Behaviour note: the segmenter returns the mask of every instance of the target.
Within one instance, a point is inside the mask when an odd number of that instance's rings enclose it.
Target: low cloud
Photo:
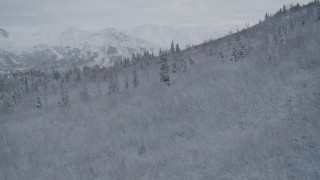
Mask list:
[[[109,27],[114,27],[120,29],[128,28],[143,24],[155,24],[175,26],[204,26],[219,29],[226,29],[249,22],[252,24],[258,22],[259,19],[263,18],[265,12],[276,12],[283,4],[298,3],[306,3],[310,0],[291,1],[287,0],[241,0],[230,0],[226,1],[216,0],[204,0],[200,1],[188,0],[141,0],[137,1],[125,0],[94,0],[90,1],[84,0],[56,0],[52,1],[34,0],[9,0],[11,1],[2,2],[0,8],[0,26],[5,28],[24,31],[26,30],[39,31],[49,31],[60,30],[71,26],[75,26],[86,29],[99,29]]]

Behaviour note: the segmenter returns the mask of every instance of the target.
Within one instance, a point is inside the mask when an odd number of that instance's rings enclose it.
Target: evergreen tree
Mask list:
[[[134,69],[132,73],[133,73],[133,86],[136,87],[139,85],[138,74],[137,76],[137,71]]]
[[[112,76],[111,74],[111,78],[108,85],[108,93],[109,95],[115,93],[119,92],[119,87],[117,74],[116,76],[115,72]]]
[[[223,62],[224,60],[224,55],[222,51],[220,49],[219,55],[220,61]]]
[[[288,29],[287,24],[284,23],[282,26],[282,35],[284,36],[288,34]]]
[[[124,85],[125,89],[129,89],[129,82],[127,74],[124,80]]]
[[[84,81],[82,89],[80,92],[80,97],[83,102],[85,102],[89,101],[90,97],[88,91],[87,92],[87,87]]]
[[[239,47],[239,49],[237,53],[239,58],[245,58],[246,47],[244,38],[240,38]]]
[[[181,52],[178,42],[176,45],[176,52],[179,53]]]
[[[173,53],[175,52],[174,42],[172,40],[171,45],[170,52]]]
[[[97,92],[100,97],[102,95],[101,86],[101,82],[99,79],[98,81],[97,84],[98,82],[97,87]]]
[[[60,83],[60,100],[58,102],[58,106],[63,110],[69,107],[70,107],[70,101],[68,92],[65,81],[62,79]]]
[[[172,73],[176,73],[177,71],[177,64],[178,63],[174,62],[172,64]]]
[[[161,82],[169,86],[170,84],[169,68],[167,56],[166,54],[162,53],[160,56],[161,65],[160,70],[160,82]]]
[[[304,26],[307,22],[307,20],[306,15],[302,15],[300,22],[300,25]]]
[[[40,96],[37,96],[35,100],[35,102],[34,107],[39,108],[43,107],[42,106],[41,100]]]
[[[237,62],[238,60],[238,58],[236,46],[234,46],[232,52],[230,60],[233,61]]]
[[[184,71],[187,71],[189,68],[190,67],[189,62],[189,58],[185,57],[181,59],[183,60],[182,63],[183,61],[182,67]]]
[[[27,78],[25,78],[24,83],[24,89],[25,93],[29,93],[30,91],[29,83]]]
[[[268,17],[268,13],[266,13],[265,16],[265,20],[267,20],[269,16]]]
[[[45,103],[45,107],[48,108],[48,97],[47,99],[48,93],[48,88],[49,88],[48,84],[48,80],[46,77],[45,80],[43,84],[44,97]]]
[[[3,101],[3,111],[7,113],[9,113],[13,112],[13,109],[15,105],[14,101],[12,97],[13,96],[7,95],[9,94],[4,94],[4,96],[3,94],[1,98]]]
[[[207,49],[206,51],[206,54],[212,56],[213,54],[213,47],[211,45],[209,48],[209,54]]]
[[[284,13],[288,12],[287,11],[286,6],[284,4],[282,11]]]
[[[160,56],[163,52],[161,48],[159,50],[159,54]]]

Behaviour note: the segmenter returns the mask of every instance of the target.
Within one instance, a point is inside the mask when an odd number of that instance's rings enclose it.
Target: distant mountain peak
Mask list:
[[[0,28],[0,35],[1,37],[8,38],[9,37],[9,33],[2,28]]]
[[[55,66],[63,67],[71,64],[79,66],[96,65],[105,66],[109,66],[125,57],[129,57],[133,54],[141,54],[146,50],[151,52],[157,50],[158,46],[137,37],[119,31],[113,28],[108,28],[100,30],[88,31],[79,29],[75,27],[70,27],[58,33],[46,34],[41,34],[34,35],[26,33],[22,34],[14,34],[10,35],[10,38],[1,38],[9,36],[5,30],[0,29],[0,51],[6,52],[6,55],[0,55],[0,59],[3,59],[3,62],[9,62],[3,68],[15,68],[28,67],[47,68]],[[90,55],[94,53],[96,55],[94,59]]]

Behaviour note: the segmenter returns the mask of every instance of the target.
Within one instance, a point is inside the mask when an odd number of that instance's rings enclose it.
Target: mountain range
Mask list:
[[[187,45],[198,44],[209,39],[215,38],[222,34],[207,28],[175,28],[170,26],[150,25],[141,25],[121,32],[113,28],[107,28],[102,30],[88,31],[82,30],[75,27],[71,27],[63,31],[56,33],[39,33],[35,34],[29,33],[14,33],[6,31],[4,28],[0,28],[0,71],[4,71],[33,68],[50,69],[53,67],[59,68],[78,67],[97,65],[102,66],[109,66],[125,57],[131,57],[132,54],[138,54],[147,51],[157,53],[160,48],[168,48],[172,41],[179,44],[182,49]]]
[[[91,65],[110,66],[116,61],[120,60],[125,57],[129,57],[133,54],[143,53],[145,51],[158,51],[158,47],[152,43],[137,37],[118,31],[115,29],[111,28],[95,31],[86,31],[73,27],[58,33],[43,34],[11,33],[2,28],[0,30],[0,67],[3,72],[10,69],[42,68],[43,69],[55,67],[66,67]]]

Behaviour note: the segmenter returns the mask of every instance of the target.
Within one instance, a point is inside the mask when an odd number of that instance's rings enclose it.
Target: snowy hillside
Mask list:
[[[157,52],[158,48],[151,43],[141,39],[123,33],[111,28],[93,32],[85,31],[74,28],[70,28],[60,33],[52,34],[15,34],[6,32],[4,29],[0,29],[0,57],[1,69],[14,69],[35,67],[45,69],[43,68],[62,67],[75,67],[87,65],[92,65],[109,66],[115,62],[121,60],[125,57],[130,57],[133,53],[137,54],[146,51],[153,51]]]
[[[129,30],[127,30],[127,32],[143,39],[146,39],[156,44],[158,44],[162,47],[168,47],[170,44],[172,40],[177,43],[179,43],[181,47],[185,48],[187,44],[188,45],[197,44],[203,43],[205,40],[209,40],[211,38],[215,38],[220,36],[223,34],[222,32],[214,31],[208,28],[174,28],[169,26],[151,25],[141,25],[143,26],[138,26]]]
[[[0,179],[23,180],[43,179],[48,180],[86,180],[90,179],[127,180],[216,180],[256,180],[320,180],[320,48],[320,3],[317,1],[306,6],[294,6],[288,10],[269,16],[259,24],[230,35],[180,51],[174,48],[169,52],[162,52],[159,58],[148,53],[108,68],[89,67],[82,70],[74,68],[64,72],[58,71],[47,73],[35,70],[0,75]]]

